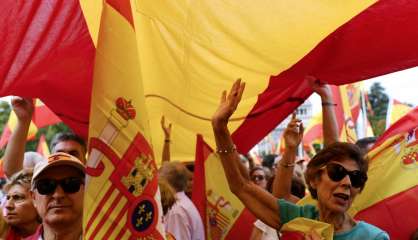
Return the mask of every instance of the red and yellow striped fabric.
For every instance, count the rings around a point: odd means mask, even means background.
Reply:
[[[230,125],[234,140],[240,152],[245,153],[313,92],[303,80],[306,75],[313,75],[331,84],[341,85],[408,68],[418,65],[418,30],[418,1],[381,0],[349,1],[299,1],[295,3],[263,0],[255,1],[249,0],[237,1],[213,0],[191,1],[187,0],[169,1],[108,0],[104,2],[97,0],[19,1],[4,0],[0,2],[2,11],[0,25],[1,48],[0,63],[0,95],[15,95],[40,98],[66,123],[75,131],[86,138],[91,127],[89,116],[99,116],[99,109],[92,103],[93,70],[97,69],[96,59],[101,57],[99,32],[103,8],[110,4],[135,32],[137,49],[118,57],[123,59],[138,58],[138,76],[143,82],[142,89],[132,88],[136,95],[146,96],[140,112],[149,112],[150,133],[145,126],[141,131],[153,147],[156,161],[160,159],[163,138],[159,123],[162,114],[174,124],[172,142],[172,159],[190,160],[194,158],[196,132],[202,134],[209,145],[213,144],[210,118],[218,103],[220,92],[230,86],[232,81],[239,77],[247,81],[247,89]],[[114,74],[110,89],[124,88],[123,80],[128,76]],[[119,106],[129,106],[130,96],[118,101]],[[108,199],[120,199],[124,197],[115,192]],[[112,101],[101,101],[108,107],[114,103],[111,97]],[[108,108],[101,108],[103,119]],[[125,38],[121,37],[114,41],[124,42]],[[100,182],[107,189],[110,183]],[[102,90],[103,94],[107,94],[107,88]],[[93,232],[87,232],[88,236],[93,236]],[[134,102],[136,107],[143,103]],[[110,202],[105,209],[113,206]]]
[[[323,1],[315,2],[305,1],[290,5],[279,1],[253,1],[247,0],[239,2],[216,0],[198,2],[182,0],[169,3],[165,1],[130,1],[136,5],[134,11],[128,11],[126,7],[127,0],[117,9],[131,19],[138,18],[139,48],[146,103],[150,116],[152,143],[156,150],[157,159],[160,159],[162,131],[157,126],[162,113],[177,126],[174,132],[172,150],[174,159],[187,160],[194,159],[195,133],[203,134],[209,143],[213,143],[209,119],[216,106],[219,92],[229,86],[234,79],[240,77],[247,81],[247,91],[231,125],[237,145],[242,152],[246,152],[269,132],[312,92],[303,80],[305,75],[310,74],[330,83],[340,85],[411,67],[418,65],[418,51],[414,51],[418,37],[415,27],[418,20],[418,7],[415,1],[376,0],[335,2]],[[0,95],[12,94],[40,98],[77,133],[87,137],[89,119],[93,66],[101,13],[102,1],[75,0],[50,2],[5,0],[0,3],[1,9],[5,12],[0,23],[0,33],[2,37],[2,63],[0,67]]]
[[[371,162],[369,169],[369,179],[364,190],[357,198],[352,207],[356,218],[364,220],[380,227],[388,232],[392,239],[409,239],[410,235],[417,229],[418,223],[418,219],[416,214],[418,210],[418,108],[415,108],[389,128],[377,141],[374,147],[368,154]]]
[[[166,239],[162,222],[162,210],[158,185],[157,168],[152,148],[150,144],[150,136],[141,75],[141,68],[137,45],[138,35],[136,31],[137,21],[136,16],[131,14],[131,6],[129,1],[117,0],[105,2],[102,7],[100,30],[98,36],[95,63],[89,134],[89,157],[86,171],[88,175],[85,195],[83,227],[84,233],[84,239],[153,239],[157,240]]]
[[[386,129],[387,129],[393,124],[401,118],[406,114],[413,108],[395,99],[391,98],[389,100],[386,117]]]
[[[354,142],[357,140],[356,125],[360,110],[360,83],[353,84],[348,84],[340,86],[331,86],[333,101],[336,104],[335,111],[339,134],[340,141]],[[317,112],[311,119],[305,130],[303,141],[304,146],[310,147],[315,143],[323,144],[322,112]]]
[[[220,159],[213,151],[209,145],[204,141],[202,135],[197,135],[196,156],[193,190],[192,200],[198,209],[203,221],[205,227],[207,240],[223,240],[246,239],[250,237],[253,228],[253,224],[256,219],[244,206],[239,200],[229,189],[227,181],[222,168]]]

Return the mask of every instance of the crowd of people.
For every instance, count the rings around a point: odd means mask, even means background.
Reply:
[[[282,238],[280,230],[282,225],[298,217],[308,218],[331,224],[335,230],[334,239],[373,239],[380,240],[389,239],[388,233],[363,221],[356,221],[347,212],[356,196],[361,193],[367,181],[368,163],[364,156],[374,139],[365,139],[356,144],[338,142],[337,126],[330,88],[313,77],[308,77],[311,87],[321,98],[322,103],[324,148],[310,160],[298,159],[296,151],[303,138],[304,126],[294,113],[284,133],[285,149],[283,154],[268,167],[256,164],[245,156],[238,153],[228,130],[228,121],[240,102],[245,86],[241,80],[236,81],[229,92],[223,92],[220,104],[212,119],[212,125],[217,147],[216,151],[221,161],[231,192],[257,217],[249,240],[273,240]],[[15,97],[12,101],[12,106],[18,120],[3,157],[3,166],[7,181],[3,189],[4,195],[2,202],[3,215],[0,234],[1,239],[63,239],[81,239],[83,234],[82,221],[87,147],[83,139],[72,133],[60,133],[55,136],[50,147],[52,154],[46,159],[33,153],[25,153],[25,143],[34,108],[32,100]],[[205,240],[205,231],[202,219],[196,207],[191,200],[193,180],[193,166],[171,160],[170,153],[171,134],[172,126],[166,124],[164,116],[161,120],[161,126],[164,133],[164,143],[161,168],[159,170],[159,183],[163,212],[163,222],[168,239],[187,240]],[[296,204],[308,192],[318,202],[317,206]],[[314,231],[305,235],[305,239],[321,239],[320,235]]]

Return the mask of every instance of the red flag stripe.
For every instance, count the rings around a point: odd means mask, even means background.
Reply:
[[[241,239],[243,235],[244,236],[250,236],[253,228],[253,223],[254,223],[256,219],[252,213],[246,208],[244,208],[240,215],[235,222],[233,226],[225,238],[225,240],[230,240]],[[235,227],[235,226],[239,226],[240,227]]]
[[[418,218],[416,213],[418,213],[418,186],[415,187],[390,197],[356,214],[355,218],[359,220],[363,220],[379,227],[387,231],[392,239],[408,239],[414,230],[416,230],[418,225]],[[413,213],[411,214],[405,214],[407,213]]]
[[[46,126],[55,124],[62,121],[45,105],[41,105],[43,106],[36,106],[35,111],[32,118],[33,123],[39,128],[45,127]]]
[[[395,123],[387,130],[380,136],[373,147],[373,149],[376,148],[382,144],[389,138],[398,134],[406,132],[418,126],[418,107],[416,107],[412,110],[406,115]]]
[[[0,34],[2,50],[2,59],[6,61],[0,65],[0,96],[15,95],[35,98],[38,97],[68,125],[75,131],[87,138],[93,68],[94,64],[95,48],[86,23],[78,0],[58,1],[25,1],[3,0],[0,4],[0,8],[4,14],[0,23]],[[12,32],[10,26],[14,26]]]
[[[121,210],[110,226],[107,231],[103,237],[106,239],[110,239],[109,238],[115,229],[117,225],[120,221],[127,211],[128,209],[128,205],[126,204]],[[121,232],[124,232],[122,229]],[[115,239],[119,239],[121,238],[117,238]],[[118,236],[120,234],[119,232]],[[125,229],[124,227],[123,229]]]
[[[118,193],[116,197],[113,201],[109,208],[107,209],[105,213],[101,218],[100,222],[98,223],[94,229],[93,233],[90,235],[89,239],[94,240],[97,234],[102,228],[112,212],[120,202],[121,198],[122,200],[123,194],[119,192]],[[119,213],[119,214],[123,213],[124,215],[126,212],[127,211]]]
[[[270,131],[287,116],[313,92],[304,80],[305,75],[313,75],[328,83],[339,85],[370,78],[376,76],[416,66],[418,65],[418,53],[417,49],[418,35],[416,28],[418,21],[418,1],[380,0],[340,27],[322,41],[310,52],[292,67],[276,76],[272,76],[266,90],[259,96],[258,101],[243,123],[233,134],[233,138],[240,152],[246,153]]]
[[[199,212],[202,219],[205,229],[205,235],[207,239],[207,224],[206,220],[207,216],[207,211],[206,213],[207,205],[206,192],[205,171],[204,162],[212,152],[212,149],[204,141],[202,135],[197,135],[195,158],[194,178],[193,182],[192,191],[192,201],[195,205]]]
[[[106,0],[106,2],[110,5],[117,11],[129,22],[132,27],[134,27],[134,25],[131,7],[130,2],[129,0]]]
[[[114,192],[116,188],[115,185],[111,185],[111,186],[100,201],[99,206],[104,206],[104,205],[110,197],[113,192]],[[86,229],[85,231],[89,230],[94,221],[95,220],[102,209],[99,207],[97,208],[96,208],[94,212],[90,218],[87,224]]]
[[[122,239],[122,238],[128,229],[126,228],[122,228],[120,232],[118,234],[115,239]]]

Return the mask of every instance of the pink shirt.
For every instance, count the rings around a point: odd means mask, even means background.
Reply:
[[[199,213],[192,201],[186,196],[184,192],[176,193],[177,200],[173,207],[169,210],[165,218],[165,223],[166,231],[174,236],[178,240],[204,240],[205,238],[203,223]]]

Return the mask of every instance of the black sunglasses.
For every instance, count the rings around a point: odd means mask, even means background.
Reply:
[[[40,179],[35,182],[35,189],[37,189],[38,193],[44,195],[52,195],[55,191],[58,185],[62,188],[65,193],[75,193],[79,191],[82,184],[84,184],[84,180],[82,178],[78,177],[68,177],[60,180],[52,179]]]
[[[360,171],[359,170],[349,171],[342,166],[342,165],[335,163],[328,163],[327,165],[322,168],[327,168],[327,173],[329,178],[333,181],[338,182],[342,180],[348,174],[351,182],[351,185],[355,188],[360,188],[364,186],[366,181],[367,181],[367,174]]]

